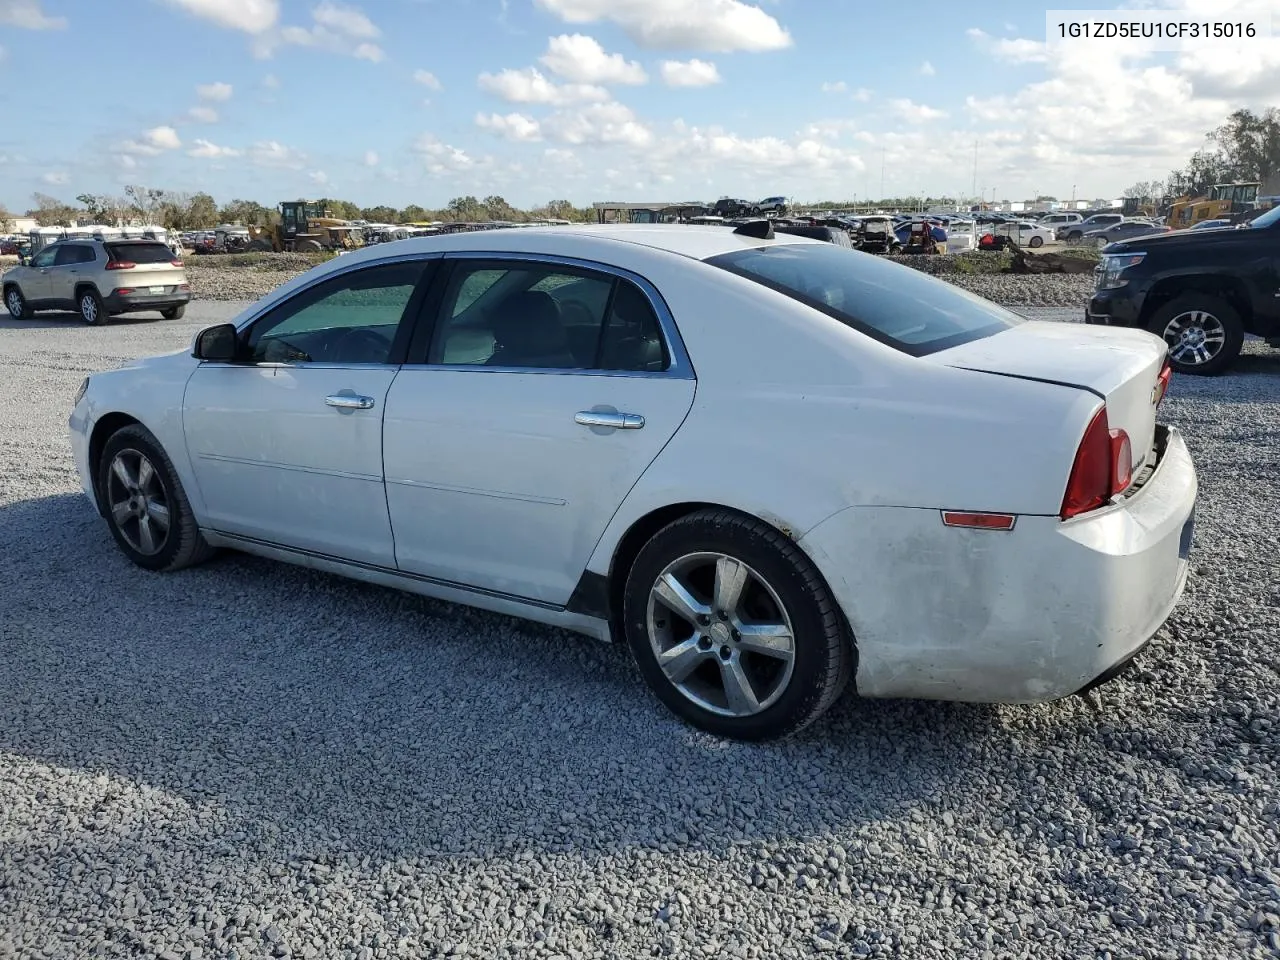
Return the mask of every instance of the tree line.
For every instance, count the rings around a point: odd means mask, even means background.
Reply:
[[[1123,194],[1126,198],[1151,199],[1180,196],[1198,197],[1207,195],[1214,184],[1244,181],[1265,183],[1280,172],[1280,109],[1270,108],[1259,114],[1243,108],[1233,112],[1224,123],[1206,135],[1206,146],[1195,152],[1184,167],[1171,171],[1165,180],[1141,181],[1126,189]]]
[[[234,199],[220,206],[209,192],[190,193],[130,185],[118,196],[82,193],[71,203],[45,193],[36,192],[26,215],[35,219],[40,226],[66,226],[85,221],[112,225],[122,221],[139,220],[178,231],[210,229],[222,223],[269,226],[279,222],[279,211],[252,200]],[[388,206],[361,207],[354,202],[328,197],[318,201],[337,218],[395,224],[436,221],[525,221],[550,218],[584,222],[595,218],[593,209],[576,207],[568,200],[555,200],[529,210],[516,208],[501,197],[494,195],[479,199],[473,196],[455,197],[443,209],[431,209],[412,204],[400,209]],[[0,227],[11,216],[0,207]]]

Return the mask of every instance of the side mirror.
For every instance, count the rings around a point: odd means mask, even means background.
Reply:
[[[236,359],[238,344],[238,333],[236,327],[229,322],[205,329],[197,335],[192,354],[195,358],[203,361],[232,362]]]

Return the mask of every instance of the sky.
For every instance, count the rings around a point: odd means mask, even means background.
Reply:
[[[1019,0],[880,2],[844,0],[0,0],[0,205],[22,212],[37,190],[69,201],[82,192],[120,194],[128,183],[274,204],[282,199],[328,196],[373,205],[443,207],[452,196],[498,194],[521,208],[551,201],[696,201],[788,195],[800,201],[926,194],[996,198],[1112,198],[1136,181],[1162,178],[1186,159],[1233,109],[1280,104],[1280,39],[1190,43],[1178,50],[1155,50],[1150,42],[1107,39],[1046,43],[1046,6]],[[1229,21],[1273,11],[1280,31],[1280,0],[1134,0],[1125,4],[1053,0],[1052,8],[1159,7],[1175,19]]]

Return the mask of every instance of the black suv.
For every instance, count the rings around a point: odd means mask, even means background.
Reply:
[[[1274,347],[1280,347],[1280,205],[1238,229],[1185,230],[1136,238],[1108,245],[1102,252],[1095,292],[1086,309],[1085,322],[1144,328],[1166,339],[1172,368],[1181,373],[1218,374],[1229,368],[1240,354],[1245,333],[1257,335]]]

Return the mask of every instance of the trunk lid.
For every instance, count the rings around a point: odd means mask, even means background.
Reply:
[[[1028,321],[997,334],[929,355],[923,359],[952,367],[1007,376],[1057,383],[1093,392],[1106,402],[1109,426],[1125,430],[1130,439],[1135,476],[1145,462],[1154,442],[1157,381],[1168,351],[1165,342],[1147,331],[1044,321]]]
[[[174,266],[173,261],[179,258],[163,245],[157,242],[134,241],[108,244],[107,249],[112,260],[135,264],[123,269],[107,271],[106,275],[115,288],[125,287],[134,289],[141,293],[173,294],[178,286],[188,283],[183,266]]]

